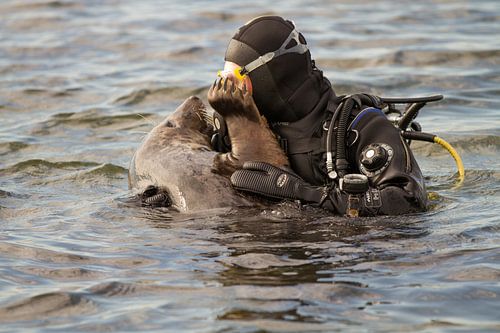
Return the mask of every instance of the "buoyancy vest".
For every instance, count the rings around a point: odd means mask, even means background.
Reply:
[[[331,88],[321,98],[313,110],[307,115],[298,121],[292,122],[279,122],[270,124],[272,129],[277,136],[281,146],[288,156],[292,169],[305,180],[313,185],[324,185],[328,182],[325,163],[326,141],[326,134],[325,125],[331,118],[340,100]]]
[[[409,146],[402,137],[400,132],[387,118],[381,110],[370,105],[363,105],[353,109],[349,116],[346,137],[346,152],[348,164],[347,173],[363,173],[368,177],[370,186],[380,196],[386,204],[379,207],[367,205],[366,209],[370,211],[369,215],[374,214],[399,214],[426,209],[426,192],[422,174]],[[314,110],[304,118],[292,123],[275,123],[271,125],[288,157],[292,168],[299,176],[312,185],[323,186],[327,185],[331,186],[333,181],[329,178],[326,165],[326,142],[328,125],[334,112],[344,96],[337,96],[331,89],[328,94],[324,95]],[[370,172],[363,168],[362,161],[362,150],[372,144],[380,144],[390,150],[391,158],[386,165],[378,171]],[[337,192],[338,200],[333,200],[340,206],[333,208],[344,214],[345,193]],[[334,123],[334,132],[338,126]],[[336,139],[336,134],[331,137]]]

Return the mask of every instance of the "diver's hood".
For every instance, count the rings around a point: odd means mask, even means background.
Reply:
[[[331,87],[328,81],[316,67],[306,46],[306,39],[298,33],[298,39],[291,39],[287,46],[283,44],[295,29],[293,23],[278,16],[262,16],[252,20],[240,28],[229,43],[224,59],[243,67],[255,61],[261,56],[280,50],[285,52],[258,66],[248,74],[252,82],[253,97],[260,112],[271,122],[293,122],[299,120],[312,111],[319,102],[322,95],[328,91]],[[287,52],[298,44],[304,44],[302,52]]]

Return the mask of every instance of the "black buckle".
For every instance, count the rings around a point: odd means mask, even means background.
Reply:
[[[281,138],[281,136],[278,140],[280,146],[285,153],[286,154],[288,154],[288,140],[284,138]]]

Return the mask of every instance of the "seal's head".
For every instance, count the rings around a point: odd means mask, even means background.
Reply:
[[[210,150],[210,138],[214,130],[205,106],[201,100],[195,96],[191,96],[184,101],[174,112],[169,115],[150,132],[145,140],[156,142],[155,147],[165,147],[175,145],[188,145],[192,148],[199,148],[204,147]]]
[[[134,154],[129,169],[129,186],[143,193],[161,193],[168,197],[169,205],[181,211],[203,207],[204,202],[200,199],[215,186],[204,186],[210,183],[210,170],[216,153],[211,149],[210,138],[213,133],[213,128],[209,121],[204,103],[197,97],[193,96],[186,99],[174,112],[170,114],[150,131]]]
[[[243,69],[239,73],[251,79],[252,94],[259,111],[271,122],[292,122],[300,119],[311,112],[319,102],[321,98],[331,87],[328,81],[316,67],[307,46],[304,36],[296,30],[294,24],[290,21],[278,16],[261,16],[250,21],[240,28],[232,38],[227,48],[225,56],[225,70],[232,70],[235,64]]]
[[[159,126],[162,127],[170,128],[174,131],[192,131],[197,132],[207,137],[213,133],[213,128],[210,122],[209,117],[206,111],[206,108],[201,99],[195,96],[191,96],[184,101],[174,112],[165,118]],[[168,131],[168,129],[163,128],[164,131]]]

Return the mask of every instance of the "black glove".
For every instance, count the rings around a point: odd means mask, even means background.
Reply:
[[[318,187],[310,185],[290,170],[279,168],[264,162],[245,162],[242,169],[235,171],[231,177],[231,184],[238,190],[262,195],[271,198],[300,200],[310,203],[316,203],[321,205],[328,195],[327,187]]]

